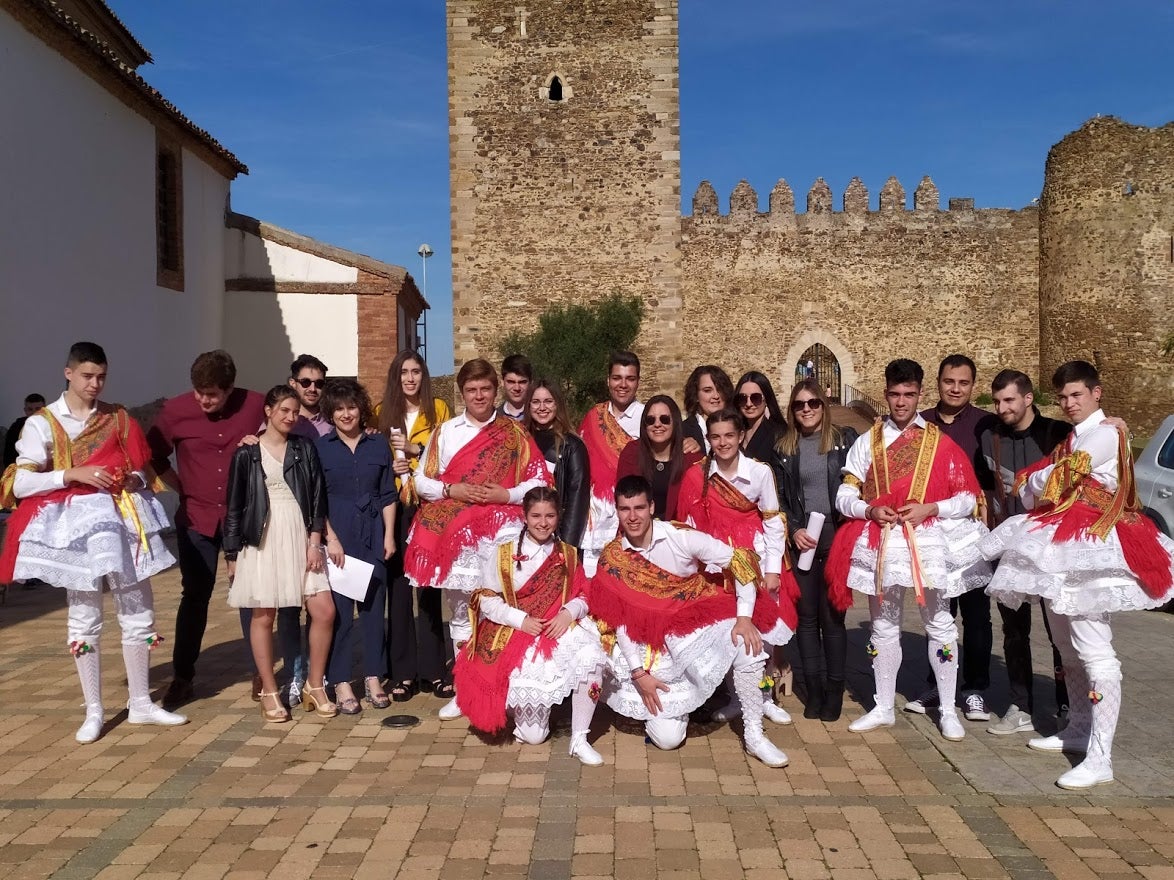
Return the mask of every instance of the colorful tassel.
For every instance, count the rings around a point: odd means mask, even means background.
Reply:
[[[878,656],[878,651],[870,640],[866,645],[865,649],[868,656],[874,658]]]
[[[943,645],[937,650],[936,655],[941,663],[948,663],[953,660],[954,655],[950,645]]]
[[[155,650],[165,639],[157,633],[153,633],[146,638],[146,641],[151,651]]]
[[[1093,690],[1089,690],[1089,696],[1090,702],[1095,705],[1103,700],[1103,693]]]
[[[69,649],[72,655],[75,657],[94,652],[94,649],[91,645],[84,641],[72,641],[69,645]]]
[[[591,682],[588,689],[588,696],[591,701],[596,703],[599,701],[601,694],[601,687],[599,683],[595,682]]]

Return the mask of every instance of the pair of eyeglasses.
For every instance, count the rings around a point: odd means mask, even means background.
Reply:
[[[795,400],[791,405],[792,412],[798,413],[809,408],[814,411],[820,410],[823,406],[823,402],[817,398],[803,400]]]
[[[649,415],[645,416],[644,421],[645,425],[650,426],[656,425],[658,423],[666,426],[672,424],[671,416],[667,414],[662,414],[658,416],[654,415]]]
[[[319,390],[323,389],[326,382],[324,379],[312,380],[307,378],[297,379],[298,384],[304,389],[308,389],[312,386]]]
[[[735,394],[735,401],[739,407],[748,405],[759,406],[763,404],[765,399],[763,394],[759,392],[755,392],[750,394],[741,393]]]

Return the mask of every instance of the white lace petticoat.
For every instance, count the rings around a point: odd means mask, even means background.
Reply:
[[[714,692],[732,666],[737,652],[745,649],[732,643],[731,634],[735,621],[730,619],[705,626],[684,637],[666,637],[667,651],[658,653],[650,672],[670,687],[668,693],[659,693],[663,717],[684,716],[701,706]],[[620,715],[637,720],[647,720],[650,716],[631,678],[631,669],[617,645],[610,656],[609,675],[605,680],[604,691],[606,704]]]
[[[481,562],[502,543],[516,539],[522,527],[516,522],[511,522],[502,526],[494,536],[465,547],[460,550],[447,575],[442,581],[437,581],[438,569],[434,574],[433,583],[421,583],[414,576],[409,576],[409,582],[414,587],[424,587],[428,586],[470,594],[483,586]]]
[[[1116,528],[1103,541],[1094,537],[1058,542],[1052,541],[1058,525],[1040,525],[1023,514],[1006,520],[980,542],[980,550],[986,558],[1000,560],[986,592],[1008,607],[1015,608],[1031,597],[1038,596],[1048,601],[1055,612],[1068,616],[1080,616],[1155,608],[1174,598],[1174,589],[1156,600],[1146,593],[1127,564]],[[1159,533],[1158,540],[1168,557],[1174,557],[1174,541]]]
[[[511,673],[509,690],[506,703],[507,707],[526,706],[552,707],[560,703],[595,672],[607,666],[608,659],[601,646],[598,628],[593,620],[587,617],[576,622],[558,641],[548,658],[539,658],[536,645],[529,646],[520,666]]]
[[[991,578],[991,567],[979,551],[979,542],[988,532],[984,524],[972,519],[938,519],[914,529],[923,578],[928,587],[953,598],[971,590],[984,587]],[[882,587],[913,587],[913,576],[910,551],[903,529],[895,526],[889,532],[882,576]],[[865,528],[853,547],[848,576],[848,585],[852,590],[869,595],[876,595],[875,568],[879,550],[869,547],[869,529]]]
[[[138,531],[133,522],[124,519],[110,494],[100,493],[74,496],[65,502],[48,504],[35,515],[22,533],[14,571],[15,580],[39,579],[61,588],[86,591],[100,591],[105,577],[112,589],[129,587],[174,565],[175,559],[168,550],[160,534],[170,525],[162,506],[151,492],[141,491],[129,494],[147,538],[147,549],[142,548]]]

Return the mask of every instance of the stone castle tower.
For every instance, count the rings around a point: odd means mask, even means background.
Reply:
[[[513,327],[531,328],[548,303],[592,300],[617,292],[641,297],[648,308],[639,349],[650,357],[644,371],[650,383],[679,387],[680,236],[680,204],[677,0],[447,0],[453,269],[454,346],[457,365],[476,355],[493,355],[498,336]]]

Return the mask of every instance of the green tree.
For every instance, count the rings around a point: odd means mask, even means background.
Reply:
[[[607,397],[606,375],[609,352],[616,349],[630,349],[637,336],[645,312],[641,299],[616,293],[593,303],[551,306],[540,315],[538,328],[532,332],[512,331],[500,339],[497,346],[500,354],[523,353],[532,361],[536,377],[542,376],[557,382],[565,394],[570,413],[576,424],[591,406]]]
[[[1170,332],[1164,338],[1162,344],[1162,352],[1163,356],[1168,357],[1174,356],[1174,332]]]

